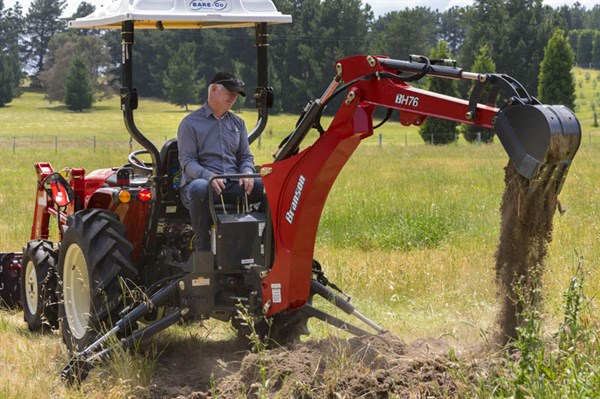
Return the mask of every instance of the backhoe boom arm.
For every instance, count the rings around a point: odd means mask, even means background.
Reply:
[[[567,107],[540,105],[513,79],[504,75],[485,75],[469,73],[442,66],[432,67],[428,60],[416,67],[413,75],[405,73],[407,64],[381,57],[355,56],[338,61],[336,65],[337,76],[334,82],[342,80],[344,85],[331,85],[324,96],[310,104],[297,126],[278,151],[275,162],[261,166],[261,173],[269,202],[271,224],[267,227],[274,243],[274,260],[271,270],[262,283],[263,312],[268,316],[303,306],[309,297],[315,239],[321,214],[330,189],[344,165],[362,140],[373,134],[373,112],[377,106],[400,110],[402,125],[420,125],[429,116],[495,129],[509,157],[523,176],[546,185],[555,184],[559,191],[572,159],[579,145],[581,132],[577,119]],[[501,82],[505,92],[508,87],[508,100],[502,109],[449,96],[412,87],[406,81],[427,75],[456,79],[465,76],[483,83],[493,76],[488,83]],[[345,98],[330,125],[313,144],[297,152],[311,127],[320,126],[319,118],[329,99],[344,93]],[[551,137],[566,137],[569,148],[563,151],[558,159],[551,153]],[[403,64],[402,71],[395,68]]]

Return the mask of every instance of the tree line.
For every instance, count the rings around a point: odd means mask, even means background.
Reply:
[[[543,5],[541,0],[475,0],[471,6],[456,6],[443,11],[422,7],[390,12],[376,18],[370,6],[358,0],[273,0],[278,10],[293,17],[293,24],[269,26],[270,59],[269,78],[276,94],[273,111],[298,113],[310,99],[320,96],[333,77],[335,60],[355,54],[378,54],[406,60],[410,54],[439,55],[457,60],[460,68],[482,72],[503,72],[515,77],[535,96],[541,91],[538,84],[545,50],[557,29],[568,43],[574,62],[582,66],[600,68],[600,4],[588,9],[579,3],[555,8]],[[7,10],[0,0],[0,107],[19,94],[19,85],[27,75],[30,86],[44,89],[48,100],[72,103],[74,97],[67,92],[87,87],[92,95],[76,101],[75,109],[88,108],[95,99],[109,95],[119,86],[120,36],[117,30],[66,30],[67,20],[87,15],[95,9],[93,5],[82,1],[74,15],[66,19],[59,18],[66,6],[66,0],[34,0],[25,14],[19,3]],[[134,83],[141,96],[162,98],[183,107],[204,101],[206,96],[206,82],[219,70],[227,70],[242,77],[250,87],[256,86],[254,29],[211,29],[192,32],[187,30],[137,30],[134,51]],[[448,89],[464,96],[470,87],[467,82]],[[253,104],[240,102],[239,107]],[[419,85],[431,84],[425,79]]]

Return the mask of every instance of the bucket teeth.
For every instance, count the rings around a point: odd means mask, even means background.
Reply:
[[[543,164],[538,175],[530,180],[530,186],[529,184],[528,194],[531,195],[540,189],[543,189],[545,195],[554,190],[557,196],[560,192],[564,183],[570,164],[570,162],[559,162],[552,164]]]

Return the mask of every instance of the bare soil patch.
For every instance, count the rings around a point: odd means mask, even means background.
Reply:
[[[246,344],[240,340],[214,341],[201,340],[195,337],[191,337],[186,340],[177,342],[162,349],[152,381],[152,389],[151,394],[152,398],[199,397],[194,393],[201,392],[208,392],[211,385],[211,379],[217,380],[238,371],[242,360],[248,353]]]
[[[247,351],[236,351],[238,343],[229,342],[203,345],[198,353],[190,353],[191,347],[184,350],[178,348],[162,357],[154,378],[153,398],[176,398],[180,399],[219,398],[259,397],[302,398],[387,398],[391,396],[412,398],[441,397],[458,397],[459,391],[464,382],[451,372],[458,355],[466,359],[472,355],[457,354],[455,350],[442,341],[433,339],[419,340],[407,344],[388,333],[347,339],[332,337],[295,344],[289,347],[254,353]],[[211,386],[211,375],[214,380]]]

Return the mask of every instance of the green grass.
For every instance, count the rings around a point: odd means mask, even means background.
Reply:
[[[475,363],[455,368],[455,372],[466,382],[470,382],[462,397],[533,398],[588,398],[597,397],[600,387],[598,356],[600,349],[600,342],[598,334],[598,319],[592,315],[590,298],[584,294],[584,287],[587,283],[587,271],[580,264],[574,271],[571,279],[563,294],[563,322],[551,335],[542,328],[543,319],[537,309],[527,308],[522,315],[526,321],[525,325],[519,329],[519,338],[511,345],[516,351],[514,355],[504,355],[505,362],[499,357],[485,365]],[[478,373],[483,373],[489,377],[483,379],[479,378]]]
[[[576,86],[577,97],[576,102],[576,109],[577,115],[582,125],[588,134],[585,138],[589,140],[591,134],[592,139],[600,135],[600,128],[593,126],[594,119],[593,118],[594,110],[597,114],[598,118],[598,122],[600,125],[600,70],[594,70],[579,68],[574,68],[573,70]]]
[[[493,325],[496,309],[493,255],[499,235],[499,208],[503,188],[503,169],[508,159],[500,144],[477,146],[460,141],[454,146],[427,146],[422,143],[416,128],[405,128],[396,121],[388,123],[361,144],[335,183],[323,212],[315,253],[330,279],[352,295],[352,301],[361,312],[407,341],[422,337],[442,337],[458,348],[479,341]],[[92,112],[74,113],[60,105],[46,103],[40,93],[26,92],[0,112],[0,252],[19,251],[29,238],[32,221],[36,178],[32,164],[42,161],[50,162],[56,168],[83,167],[87,170],[124,164],[129,150],[129,136],[124,129],[117,96],[96,105]],[[573,265],[583,262],[589,271],[583,293],[592,299],[600,286],[600,155],[600,129],[593,127],[592,103],[600,111],[600,80],[594,89],[593,80],[598,71],[590,71],[590,80],[584,79],[587,71],[575,68],[576,82],[580,81],[577,114],[583,128],[583,140],[560,197],[565,214],[555,217],[553,241],[550,245],[543,290],[545,296],[543,314],[545,331],[556,331],[564,315],[563,294],[573,274]],[[58,334],[39,336],[27,333],[20,314],[0,311],[0,331],[6,343],[0,345],[0,369],[13,371],[11,378],[0,372],[0,397],[42,397],[50,393],[58,397],[118,397],[137,392],[113,375],[108,385],[98,380],[83,391],[64,389],[56,376],[65,358]],[[168,138],[175,137],[178,123],[187,114],[174,106],[152,100],[141,100],[136,119],[139,128],[159,146]],[[253,146],[257,163],[270,162],[277,144],[293,129],[297,115],[272,115],[263,138]],[[321,322],[310,322],[314,336],[322,336],[333,331]],[[240,113],[250,128],[255,123],[255,112],[249,109]],[[590,355],[591,368],[600,373],[600,361]],[[592,307],[588,316],[597,322],[598,312]],[[167,334],[182,334],[179,326]],[[340,318],[343,312],[326,308]],[[53,371],[43,382],[36,375],[48,376],[48,370]],[[24,364],[20,361],[23,356],[32,358]],[[379,132],[384,144],[379,146]]]

